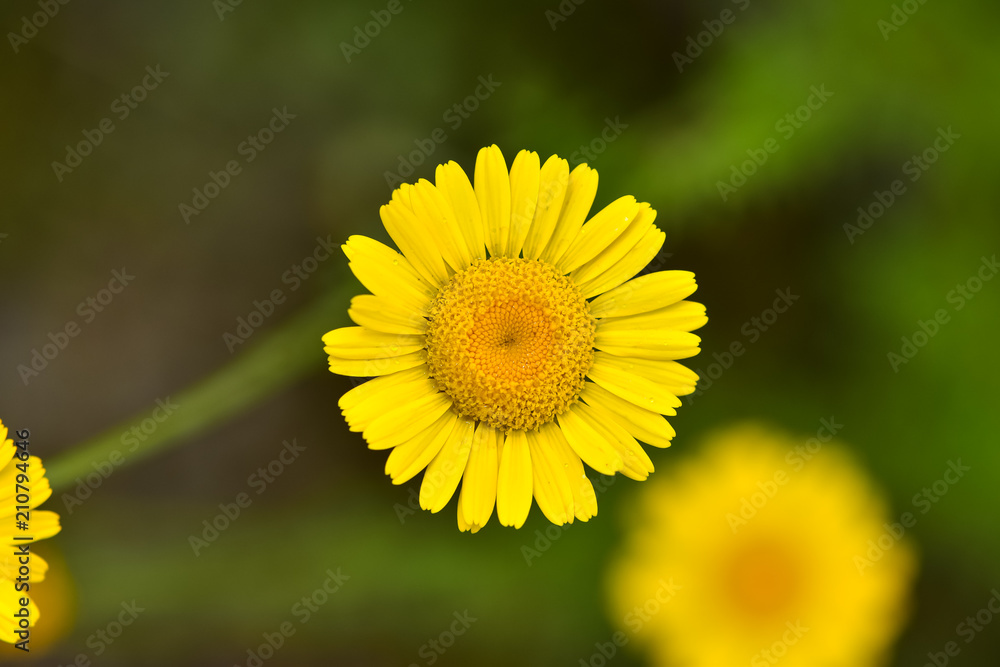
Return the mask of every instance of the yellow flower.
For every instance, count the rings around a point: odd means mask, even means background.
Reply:
[[[682,395],[692,393],[698,376],[675,361],[698,354],[700,339],[689,332],[706,324],[704,306],[683,300],[697,289],[692,272],[662,271],[631,279],[659,253],[665,235],[653,225],[656,211],[629,195],[616,200],[585,222],[596,195],[598,173],[584,164],[570,170],[567,161],[553,155],[542,165],[536,152],[520,151],[509,170],[498,147],[493,146],[479,151],[473,184],[454,161],[437,167],[435,185],[425,180],[398,188],[380,212],[384,226],[403,254],[365,236],[351,236],[343,247],[355,275],[372,293],[353,298],[349,314],[357,326],[333,330],[323,337],[331,371],[345,375],[376,378],[346,393],[339,402],[351,430],[362,432],[371,449],[392,449],[385,468],[395,484],[405,483],[426,468],[419,497],[422,508],[440,512],[462,481],[458,511],[459,528],[475,532],[488,522],[495,506],[500,524],[521,527],[534,497],[548,520],[559,525],[596,516],[597,500],[582,463],[604,474],[620,473],[642,481],[654,468],[638,441],[666,448],[675,432],[662,415],[673,415]]]
[[[716,667],[735,665],[800,667],[867,667],[880,664],[906,618],[915,558],[902,525],[894,523],[870,482],[837,445],[795,439],[754,426],[741,426],[715,435],[700,456],[675,469],[675,475],[645,487],[625,552],[613,563],[608,581],[611,606],[616,622],[654,656],[653,664]],[[653,595],[663,581],[676,585],[677,593],[662,605]],[[872,552],[872,544],[887,548]]]
[[[44,579],[48,566],[46,562],[30,551],[29,543],[56,535],[60,530],[59,517],[54,512],[34,510],[52,494],[41,460],[34,456],[24,457],[8,436],[8,430],[0,420],[0,542],[5,550],[0,556],[0,641],[11,643],[23,641],[24,637],[16,633],[25,631],[24,622],[29,627],[34,626],[39,614],[37,606],[31,599],[30,588],[33,583]],[[27,620],[23,622],[17,614],[21,614],[27,612]],[[27,605],[21,605],[22,599],[27,601]],[[26,520],[26,528],[20,522]]]

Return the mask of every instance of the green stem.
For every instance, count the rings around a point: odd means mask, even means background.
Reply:
[[[228,365],[180,394],[170,397],[180,408],[134,449],[122,445],[122,435],[148,415],[138,415],[70,449],[46,463],[47,475],[54,490],[59,491],[95,470],[92,464],[107,460],[116,451],[125,459],[121,466],[130,464],[182,442],[187,438],[242,412],[259,401],[309,374],[325,367],[321,336],[329,330],[345,323],[347,301],[360,289],[348,280],[345,285],[297,313],[275,330],[267,334],[257,333],[262,339]]]

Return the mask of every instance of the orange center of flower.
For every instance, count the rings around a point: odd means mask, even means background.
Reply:
[[[788,546],[774,541],[764,539],[750,542],[737,550],[729,566],[725,583],[728,587],[731,599],[742,611],[754,618],[775,616],[784,613],[794,602],[800,591],[800,575],[798,562]]]
[[[593,346],[596,324],[589,311],[589,305],[572,281],[547,263],[524,259],[493,258],[478,261],[443,285],[432,305],[426,340],[429,369],[441,389],[451,397],[459,414],[507,430],[531,430],[554,419],[577,399],[593,361]]]

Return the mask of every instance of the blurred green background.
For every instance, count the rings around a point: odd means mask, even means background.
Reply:
[[[435,164],[455,159],[471,174],[477,149],[496,142],[510,161],[521,147],[587,162],[601,173],[597,208],[628,192],[653,205],[668,239],[655,267],[695,270],[709,315],[701,354],[688,365],[703,372],[737,340],[746,350],[679,411],[674,448],[650,453],[660,472],[695,451],[703,431],[745,418],[765,419],[808,437],[831,415],[899,514],[957,458],[973,469],[912,529],[922,560],[912,620],[898,643],[894,665],[916,665],[955,637],[955,625],[984,606],[1000,579],[998,399],[1000,281],[987,281],[958,308],[953,292],[999,251],[998,5],[988,2],[654,2],[650,0],[477,3],[404,0],[388,15],[386,2],[32,2],[17,0],[0,8],[2,116],[0,255],[0,418],[13,429],[30,428],[32,447],[56,473],[60,454],[97,433],[121,434],[124,462],[79,505],[64,500],[79,485],[69,477],[45,507],[61,513],[64,532],[44,546],[63,555],[75,590],[72,625],[38,665],[68,665],[81,654],[101,665],[244,665],[263,637],[290,620],[297,629],[268,665],[575,665],[614,631],[603,602],[603,571],[638,483],[619,478],[599,494],[600,516],[565,529],[530,565],[524,555],[549,525],[536,507],[520,532],[491,525],[475,536],[457,532],[454,501],[439,516],[407,509],[418,482],[394,488],[382,473],[385,457],[348,432],[335,403],[351,382],[328,373],[318,336],[345,323],[347,298],[360,291],[339,251],[326,261],[302,263],[328,237],[334,245],[359,232],[387,241],[377,211],[392,193],[386,177],[423,146],[409,181],[432,177]],[[219,408],[219,392],[178,399],[190,385],[253,354],[263,344],[261,369],[221,387],[259,397],[247,410],[185,437],[170,449],[130,461],[129,428],[169,429]],[[243,491],[254,502],[196,557],[189,540]],[[278,288],[286,298],[233,353],[223,338]],[[961,665],[995,665],[1000,654],[1000,622],[961,650]],[[302,625],[293,608],[339,570],[350,578]],[[36,376],[18,370],[73,320],[81,329]],[[303,450],[258,496],[249,477],[272,461],[292,438]],[[940,308],[950,316],[904,365],[889,362]],[[441,658],[424,648],[466,610],[476,620]],[[94,639],[133,599],[144,611],[111,644]],[[275,109],[295,116],[260,151],[242,143],[270,123]],[[780,288],[800,297],[765,330],[755,325]],[[69,171],[52,166],[89,135],[101,141]],[[181,213],[212,180],[227,183],[197,216]],[[374,13],[392,18],[356,52],[347,49]],[[122,269],[135,278],[105,305],[101,290]],[[180,405],[161,424],[157,400]],[[626,653],[616,664],[644,664],[642,656]],[[218,176],[235,159],[239,174]],[[873,214],[860,228],[859,207]],[[95,133],[107,117],[114,131]]]

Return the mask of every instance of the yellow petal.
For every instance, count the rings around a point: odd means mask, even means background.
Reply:
[[[429,510],[433,513],[440,511],[449,502],[458,486],[465,470],[471,448],[476,421],[467,419],[459,419],[456,426],[445,442],[441,450],[430,463],[425,472],[420,491],[419,500],[421,508]]]
[[[569,180],[569,168],[566,160],[553,155],[541,166],[537,203],[533,219],[523,246],[523,256],[527,259],[538,259],[552,235],[564,204]]]
[[[497,515],[501,525],[521,528],[529,513],[532,499],[532,464],[525,431],[510,431],[505,442],[500,463],[497,487]]]
[[[394,250],[379,242],[364,236],[351,236],[342,248],[349,261],[350,268],[361,283],[375,295],[392,299],[402,307],[427,314],[429,304],[436,294],[436,290],[420,276],[407,259]]]
[[[464,170],[454,160],[437,167],[435,179],[438,188],[449,202],[473,258],[486,259],[483,222],[475,192]]]
[[[572,489],[564,466],[566,465],[558,450],[550,443],[548,437],[540,430],[526,433],[531,460],[533,483],[532,487],[535,500],[543,513],[553,524],[560,525],[572,521],[574,514]]]
[[[322,337],[325,352],[340,359],[381,359],[400,356],[421,350],[424,346],[424,335],[392,334],[370,330],[359,326],[340,328],[329,332]]]
[[[471,525],[485,525],[493,513],[496,497],[499,463],[498,444],[503,438],[503,433],[484,422],[480,422],[476,429],[462,485],[462,496],[460,512],[464,513],[464,521]]]
[[[643,377],[622,370],[613,364],[609,364],[603,353],[597,352],[588,375],[590,379],[610,392],[640,407],[663,414],[674,414],[674,408],[681,406],[681,402],[676,396],[657,384]]]
[[[5,612],[0,618],[0,641],[13,645],[25,639],[17,633],[25,631],[20,624],[22,618],[27,627],[34,627],[39,617],[39,610],[34,600],[27,594],[21,593],[16,590],[13,583],[6,581],[4,586],[0,590],[0,606]],[[21,618],[14,617],[14,610],[21,608],[20,601],[22,597],[26,599],[26,604]],[[35,651],[42,650],[40,646],[36,645]],[[15,649],[9,649],[8,653],[13,654]],[[10,663],[17,658],[13,658],[5,662]]]
[[[695,389],[698,379],[698,375],[686,367],[676,361],[643,359],[634,357],[624,357],[598,351],[603,363],[613,366],[623,371],[648,379],[676,396],[682,396],[692,393]]]
[[[363,383],[346,392],[341,397],[338,402],[339,407],[344,410],[349,409],[378,396],[381,392],[394,386],[427,377],[427,369],[414,368],[407,371],[381,377]]]
[[[505,257],[517,258],[519,256],[533,220],[539,194],[540,168],[538,153],[522,150],[514,159],[510,172],[511,206],[511,218],[509,235],[504,252]]]
[[[548,442],[554,449],[564,464],[573,497],[573,503],[575,518],[585,522],[597,514],[598,510],[596,496],[593,486],[585,473],[582,461],[566,440],[562,430],[554,421],[540,427],[539,431],[544,434]]]
[[[0,543],[10,545],[15,544],[14,537],[18,537],[17,544],[24,544],[51,537],[59,532],[61,528],[58,514],[52,511],[31,509],[28,531],[15,530],[14,515],[3,517],[3,521],[0,525]]]
[[[352,299],[348,313],[351,319],[360,326],[376,331],[392,334],[400,334],[423,335],[427,327],[427,320],[417,311],[399,304],[393,299],[366,294],[357,296]]]
[[[621,285],[626,281],[632,278],[650,263],[658,254],[664,243],[665,234],[653,225],[646,230],[638,243],[626,253],[623,258],[602,273],[586,283],[580,284],[581,291],[587,299],[604,293]]]
[[[458,527],[461,532],[470,532],[474,534],[478,532],[483,526],[482,524],[471,524],[466,521],[464,511],[465,503],[464,499],[465,495],[465,486],[463,482],[463,485],[459,495],[459,507],[457,513],[457,519]],[[492,515],[492,505],[490,511]]]
[[[397,202],[405,208],[412,210],[411,192],[413,185],[409,183],[405,183],[400,185],[397,189],[392,192],[391,199],[392,202]]]
[[[331,355],[328,360],[330,371],[341,375],[359,377],[372,377],[385,375],[409,369],[426,364],[426,353],[421,350],[404,355],[377,359],[345,359]]]
[[[619,317],[652,311],[670,305],[683,299],[693,293],[697,288],[694,274],[688,271],[678,271],[674,270],[651,273],[632,280],[598,297],[591,302],[591,312],[596,318],[609,317]]]
[[[593,258],[571,272],[571,276],[578,285],[584,285],[598,276],[616,264],[637,245],[652,226],[657,213],[646,203],[640,203],[636,212],[631,221],[616,238],[608,244]],[[597,216],[588,223],[592,225]]]
[[[564,203],[551,238],[539,258],[551,264],[556,264],[580,231],[596,196],[598,181],[598,173],[584,164],[575,167],[570,174]]]
[[[576,406],[578,415],[593,429],[614,447],[624,463],[620,473],[630,478],[641,481],[646,479],[650,473],[654,471],[654,466],[646,453],[638,443],[616,420],[603,420],[604,415],[594,410],[591,406],[581,403]]]
[[[411,479],[428,465],[441,449],[459,420],[456,414],[449,410],[444,413],[430,426],[417,436],[392,450],[387,460],[385,470],[392,479],[392,483],[396,485],[403,484]]]
[[[510,228],[511,189],[509,175],[503,155],[496,144],[480,150],[476,162],[474,188],[482,219],[487,249],[492,256],[503,256],[509,236]]]
[[[0,578],[6,579],[9,583],[18,579],[20,566],[23,564],[19,562],[19,556],[14,553],[16,549],[12,548],[0,554]],[[27,556],[29,560],[27,564],[28,570],[28,582],[43,581],[48,570],[49,566],[47,562],[33,551],[29,551]]]
[[[0,468],[5,467],[13,458],[16,452],[16,448],[12,439],[8,439],[8,430],[0,420]]]
[[[583,471],[581,462],[581,473],[571,476],[571,488],[573,489],[575,518],[586,523],[591,518],[598,514],[598,506],[595,492],[592,483]]]
[[[11,523],[14,524],[15,505],[20,505],[25,503],[15,503],[16,496],[21,493],[27,493],[29,498],[27,505],[31,508],[37,507],[50,497],[52,492],[49,481],[45,476],[45,469],[40,459],[35,456],[29,456],[27,463],[27,472],[23,471],[15,465],[8,465],[0,471],[0,513],[9,511],[11,515]],[[23,483],[17,482],[17,476],[23,473],[27,475],[28,481]],[[23,465],[23,461],[17,460],[17,465]]]
[[[427,283],[438,288],[448,279],[449,275],[438,245],[436,231],[429,222],[420,218],[403,202],[409,199],[409,193],[412,186],[405,186],[395,192],[393,201],[380,207],[380,215],[385,228],[402,253]]]
[[[625,232],[638,212],[640,206],[632,195],[628,195],[619,198],[600,211],[585,224],[570,245],[558,264],[564,272],[570,272],[595,258],[609,247],[613,241]]]
[[[623,468],[624,464],[615,447],[583,420],[578,413],[579,406],[575,405],[558,416],[557,420],[568,443],[584,462],[592,468],[605,475],[612,475]]]
[[[343,395],[338,402],[351,431],[359,432],[364,430],[373,420],[382,415],[389,409],[396,408],[403,400],[414,400],[426,394],[437,392],[435,384],[428,376],[428,370],[426,364],[411,369],[375,378],[350,390]]]
[[[708,321],[705,306],[699,303],[684,300],[666,307],[640,314],[623,317],[605,318],[598,321],[598,330],[606,332],[615,331],[630,331],[656,329],[661,329],[690,332],[705,325]]]
[[[426,229],[433,235],[433,239],[447,264],[456,272],[471,266],[472,256],[458,222],[450,205],[442,193],[431,182],[421,178],[416,185],[410,189],[412,206],[415,216],[424,223]]]
[[[413,400],[392,408],[372,421],[364,430],[363,434],[371,449],[386,449],[400,445],[414,438],[427,429],[443,414],[449,411],[453,401],[443,392],[427,392]]]
[[[700,351],[700,339],[697,335],[685,332],[659,329],[630,331],[620,330],[607,331],[598,329],[595,338],[594,347],[615,355],[657,360],[672,360],[693,357]]]
[[[658,413],[639,407],[630,402],[615,395],[596,384],[588,382],[581,393],[581,398],[599,413],[603,413],[607,421],[614,420],[639,441],[661,448],[669,447],[675,431],[663,416]],[[671,414],[675,413],[672,409]]]

